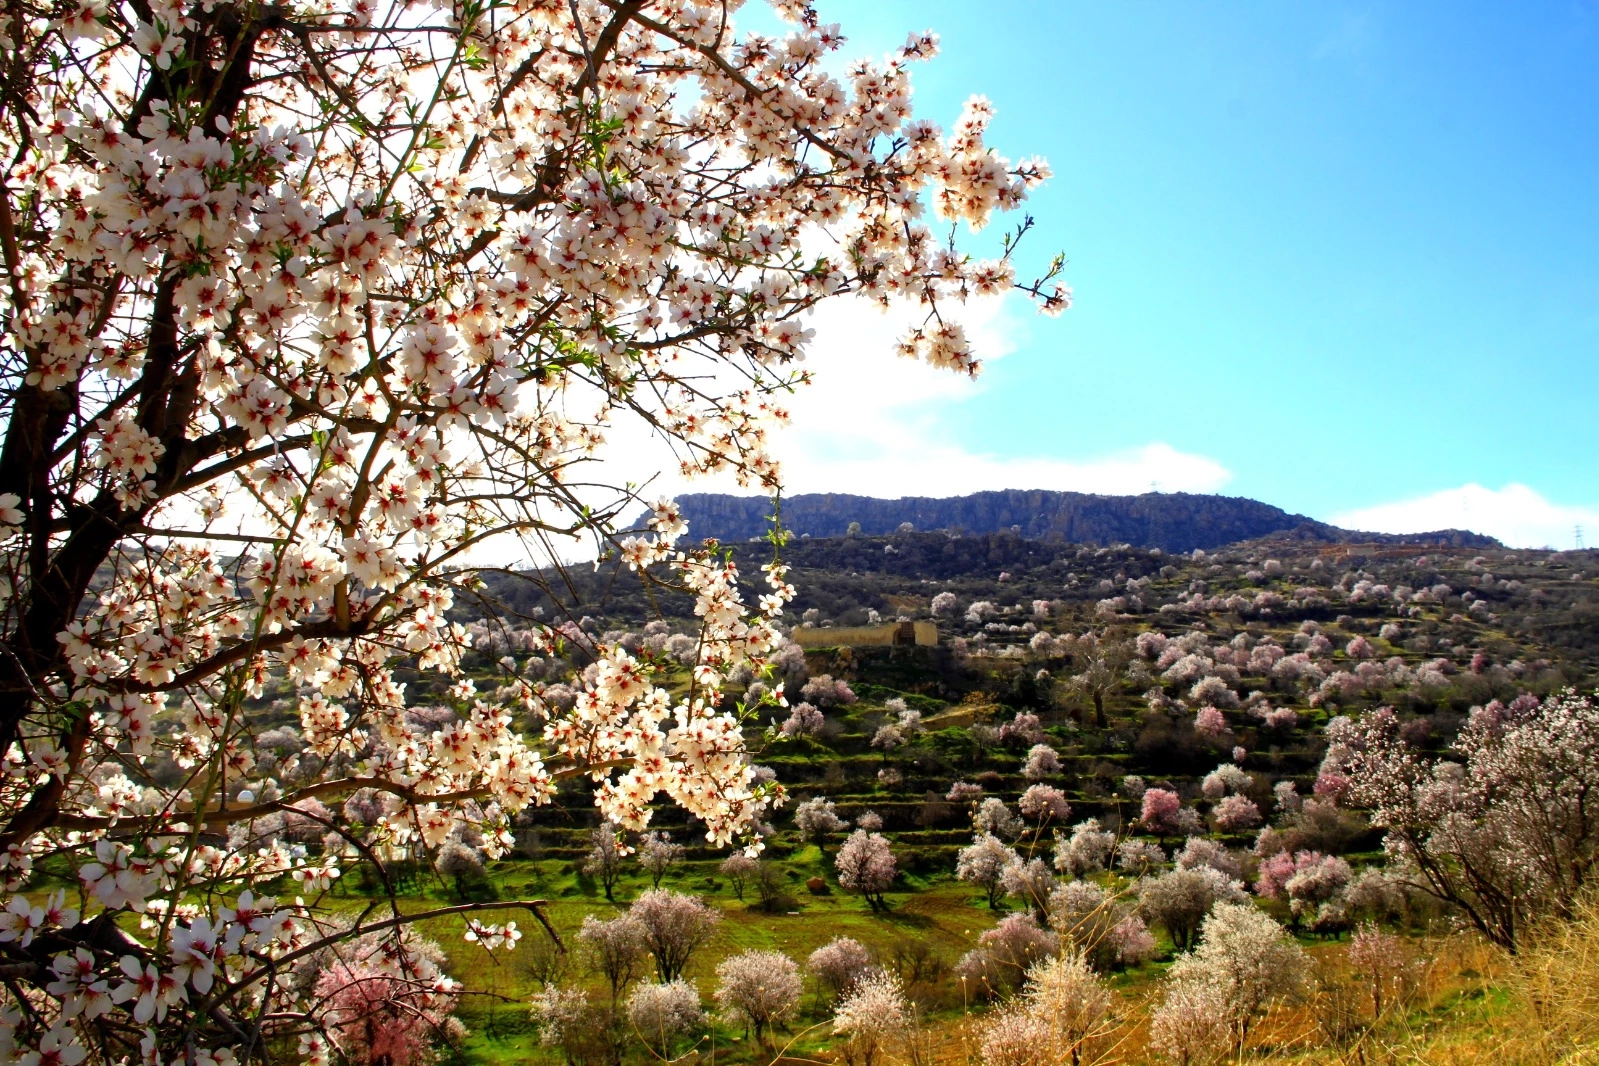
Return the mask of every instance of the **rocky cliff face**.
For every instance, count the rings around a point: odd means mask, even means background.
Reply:
[[[1495,539],[1456,529],[1413,535],[1372,534],[1345,530],[1247,498],[1179,493],[1151,493],[1135,496],[1105,496],[1066,492],[1005,490],[948,498],[908,497],[894,500],[839,494],[806,494],[783,499],[783,524],[789,531],[814,537],[842,537],[852,522],[859,522],[864,535],[890,534],[907,521],[919,531],[944,530],[976,534],[1011,531],[1030,539],[1104,545],[1120,543],[1172,552],[1211,549],[1240,541],[1272,536],[1327,543],[1351,542],[1497,548]],[[710,537],[733,543],[766,534],[772,509],[770,499],[719,494],[689,494],[678,497],[694,540]]]

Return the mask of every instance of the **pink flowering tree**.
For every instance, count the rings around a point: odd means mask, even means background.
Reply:
[[[1219,737],[1228,730],[1225,717],[1220,710],[1212,706],[1204,706],[1197,712],[1194,725],[1196,733],[1207,739],[1214,739]]]
[[[1018,858],[1015,851],[990,833],[976,835],[972,844],[957,852],[956,879],[984,889],[989,908],[994,910],[1004,892],[1002,876],[1008,865]]]
[[[406,972],[407,967],[395,963],[383,969],[370,964],[340,964],[324,972],[314,988],[323,1008],[323,1020],[329,1040],[347,1062],[364,1066],[426,1066],[436,1060],[436,1050],[460,1033],[460,1024],[452,1016],[457,996],[453,982],[441,975]]]
[[[34,936],[0,940],[6,1044],[71,1060],[85,1052],[61,1016],[101,981],[115,992],[99,1057],[195,1058],[311,1032],[311,1008],[271,975],[322,935],[317,916],[338,860],[275,846],[232,854],[214,842],[235,825],[369,788],[398,804],[349,843],[365,856],[428,853],[470,824],[491,861],[512,845],[514,816],[553,799],[561,779],[589,777],[601,816],[627,832],[643,832],[659,799],[683,806],[718,844],[747,840],[781,789],[755,779],[723,685],[742,664],[758,670],[780,647],[777,620],[793,591],[775,562],[749,600],[729,559],[686,547],[678,508],[657,501],[643,530],[623,529],[646,471],[599,465],[652,433],[690,475],[723,472],[764,491],[782,482],[766,446],[811,335],[805,317],[826,300],[862,297],[907,310],[899,354],[965,374],[979,365],[949,305],[1021,286],[1055,312],[1069,301],[1052,276],[1018,286],[1011,239],[998,259],[967,256],[952,236],[1020,205],[1046,166],[1005,160],[983,141],[992,108],[976,97],[948,132],[911,115],[911,66],[936,51],[929,34],[840,78],[829,56],[844,40],[801,1],[778,5],[793,29],[780,40],[740,32],[723,4],[653,0],[535,0],[519,5],[320,0],[300,5],[62,2],[8,10],[3,117],[0,485],[0,752],[16,770],[0,781],[0,872],[15,893],[39,863],[81,880],[88,912],[44,906]],[[550,564],[572,539],[698,600],[687,689],[663,689],[651,665],[572,626],[532,630],[525,652],[578,648],[596,667],[554,699],[520,674],[482,694],[460,672],[472,640],[450,611],[477,583],[476,564],[514,552]],[[271,684],[289,686],[305,750],[267,776],[257,767],[251,705]],[[459,720],[432,731],[408,720],[399,660],[447,690]],[[141,932],[123,914],[181,901],[200,910]],[[254,899],[251,886],[289,876],[300,905]],[[180,766],[181,788],[144,765]]]
[[[887,905],[884,895],[897,877],[897,864],[886,839],[881,834],[858,828],[846,841],[834,860],[840,886],[863,897],[874,911],[885,909]]]
[[[1150,788],[1143,793],[1139,823],[1145,831],[1162,838],[1177,833],[1181,826],[1180,820],[1181,800],[1177,793],[1168,789]]]
[[[1218,829],[1227,832],[1237,832],[1257,827],[1261,824],[1262,816],[1258,806],[1246,796],[1235,794],[1223,797],[1212,810],[1212,817]]]

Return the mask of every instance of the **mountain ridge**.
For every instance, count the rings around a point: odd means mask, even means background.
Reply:
[[[857,521],[862,535],[888,535],[908,521],[919,531],[941,530],[977,534],[1010,531],[1031,539],[1105,545],[1121,543],[1171,552],[1209,550],[1244,541],[1273,537],[1327,543],[1370,543],[1397,546],[1502,548],[1497,539],[1469,531],[1452,529],[1413,534],[1387,534],[1348,530],[1245,497],[1184,493],[1149,493],[1119,496],[1040,490],[992,490],[962,496],[881,498],[839,493],[803,493],[782,500],[783,526],[797,536],[843,537]],[[773,506],[770,497],[693,492],[676,497],[689,526],[691,538],[736,542],[766,535]]]

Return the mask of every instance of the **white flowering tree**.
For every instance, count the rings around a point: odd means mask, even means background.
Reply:
[[[789,585],[775,562],[753,608],[726,557],[679,549],[684,523],[666,502],[636,536],[614,520],[639,494],[603,475],[606,437],[635,427],[664,439],[688,474],[723,472],[765,489],[780,483],[765,443],[810,337],[805,316],[825,299],[859,296],[916,310],[900,354],[968,373],[978,365],[947,303],[1013,287],[1012,238],[997,259],[974,260],[932,228],[1017,207],[1045,167],[1006,161],[983,144],[988,104],[975,99],[949,134],[910,115],[910,64],[935,50],[931,35],[838,78],[823,63],[844,39],[794,0],[777,5],[794,29],[781,40],[737,33],[727,4],[672,0],[342,0],[310,3],[24,0],[7,9],[0,101],[5,183],[0,192],[0,387],[5,417],[0,462],[0,859],[11,893],[0,938],[4,1042],[61,1061],[142,1054],[147,1061],[245,1059],[282,1044],[320,1060],[339,1044],[319,1007],[273,977],[331,935],[318,902],[338,873],[338,855],[425,855],[468,825],[490,859],[505,852],[516,813],[551,800],[560,778],[587,777],[605,819],[638,832],[662,796],[699,818],[713,843],[743,839],[781,790],[752,780],[739,720],[723,710],[722,678],[771,654]],[[596,667],[557,703],[514,675],[491,696],[459,675],[468,640],[451,609],[475,585],[474,562],[518,541],[538,561],[556,536],[575,536],[695,595],[700,623],[689,691],[673,696],[626,650],[589,644]],[[384,815],[357,833],[337,815],[325,828],[347,839],[316,852],[273,839],[239,852],[225,847],[230,828],[363,790]],[[255,760],[259,702],[290,685],[306,750],[264,772]],[[445,680],[462,717],[429,730],[408,720],[398,664]],[[1066,306],[1055,264],[1026,287],[1051,312]],[[395,911],[337,935],[397,930],[412,918]],[[71,911],[49,885],[81,886],[87,906]],[[553,650],[576,633],[537,628],[536,643]],[[481,945],[515,941],[471,918]]]
[[[1542,701],[1517,701],[1510,709],[1497,705],[1475,710],[1454,744],[1454,758],[1433,758],[1404,740],[1397,714],[1385,707],[1353,720],[1339,717],[1328,725],[1330,767],[1348,775],[1350,800],[1371,810],[1372,823],[1385,830],[1385,846],[1397,875],[1407,884],[1459,909],[1486,938],[1513,952],[1529,922],[1548,915],[1569,919],[1599,864],[1599,706],[1593,698],[1566,692]]]

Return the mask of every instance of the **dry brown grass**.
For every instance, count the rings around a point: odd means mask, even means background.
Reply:
[[[1573,923],[1551,923],[1533,932],[1519,956],[1511,957],[1469,933],[1407,941],[1414,969],[1403,993],[1392,998],[1380,1017],[1373,1017],[1360,974],[1350,968],[1344,944],[1310,948],[1319,976],[1311,991],[1293,1002],[1278,1005],[1258,1026],[1242,1066],[1599,1066],[1599,898],[1598,894],[1580,907]],[[1159,1066],[1147,1044],[1149,1010],[1159,998],[1159,981],[1138,981],[1117,989],[1117,1030],[1098,1066]],[[938,1021],[929,1027],[915,1066],[979,1066],[981,1011]]]

